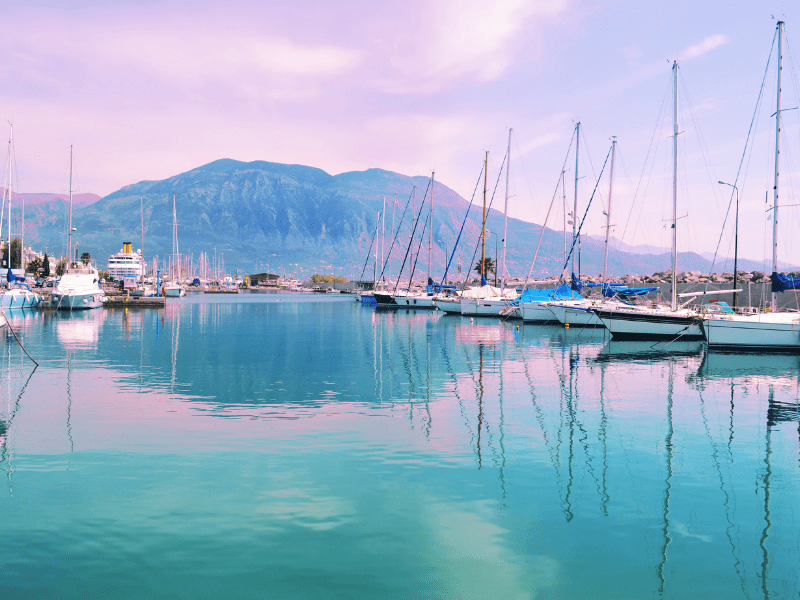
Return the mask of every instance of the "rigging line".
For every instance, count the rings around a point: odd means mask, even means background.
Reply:
[[[441,285],[445,285],[446,278],[454,257],[462,234],[467,221],[468,216],[480,183],[481,178],[483,174],[484,165],[482,161],[481,168],[477,182],[470,201],[468,205],[467,211],[459,232],[454,244],[453,249],[444,274],[442,278]]]
[[[570,259],[574,251],[575,246],[579,238],[579,234],[583,226],[593,199],[597,190],[605,168],[608,162],[608,160],[611,154],[611,147],[608,152],[596,184],[587,206],[580,224],[577,230],[577,233],[571,247],[564,266],[561,270],[561,274],[559,276],[559,284],[563,279],[563,273],[569,264]]]
[[[382,268],[380,276],[378,280],[383,281],[386,268],[389,263],[389,257],[391,257],[392,251],[399,235],[404,219],[406,213],[411,201],[416,186],[413,186],[408,198],[407,202],[400,220],[397,227],[389,252],[385,261]]]
[[[482,220],[482,229],[485,229],[486,220],[488,219],[493,202],[500,180],[507,157],[505,156],[501,165],[493,192],[489,204],[487,208],[485,217]],[[472,258],[470,262],[470,268],[465,273],[465,280],[464,285],[466,285],[466,277],[472,270],[473,262],[477,254],[478,247],[482,236],[478,236]],[[482,270],[485,271],[485,269],[482,264]],[[495,256],[495,261],[498,259]],[[485,278],[485,273],[482,274]]]
[[[566,164],[569,157],[572,145],[576,135],[575,129],[573,129],[573,134],[571,137],[570,143],[554,190],[553,196],[544,221],[542,225],[540,234],[536,249],[523,286],[523,294],[528,284],[537,259],[548,220],[557,196]]]
[[[367,256],[359,279],[362,279],[370,257],[372,249],[372,246],[375,240],[377,233],[378,228],[377,225],[373,234],[371,242],[369,247]],[[381,212],[379,210],[378,217],[378,221],[380,221]]]
[[[430,219],[426,219],[423,225],[423,229],[421,233],[417,250],[416,256],[413,261],[411,268],[411,273],[409,279],[409,292],[413,281],[413,278],[419,258],[421,247],[424,241],[425,233],[426,232],[428,223]]]
[[[744,149],[738,167],[734,185],[738,184],[744,161],[747,154],[747,148],[751,138],[758,109],[763,97],[763,93],[775,44],[777,37],[777,28],[773,39],[759,92],[757,98],[756,104],[749,128]],[[714,273],[714,267],[725,227],[733,203],[735,190],[732,188],[727,212],[723,221],[722,228],[710,269],[710,273]],[[708,289],[707,283],[704,291]]]
[[[417,227],[427,196],[428,189],[430,188],[430,180],[426,191],[421,203],[419,210],[417,214],[411,234],[411,238],[407,247],[403,262],[400,269],[396,283],[395,282],[394,293],[396,293],[403,270],[405,266]]]
[[[644,176],[647,171],[648,160],[652,151],[656,136],[660,128],[671,85],[671,83],[666,86],[664,97],[658,114],[646,155],[636,188],[629,213],[622,234],[621,239],[625,239],[628,227],[631,220]],[[644,207],[644,202],[640,206],[639,213],[636,220],[635,229],[641,220],[641,214]],[[617,266],[620,267],[621,256],[617,252]],[[648,179],[648,188],[649,186],[649,177]]]
[[[588,141],[586,140],[585,129],[585,124],[582,128],[580,133],[582,138],[584,139],[584,150],[589,162],[593,178],[596,177],[589,149]],[[607,208],[603,202],[602,190],[599,195],[600,195],[601,204],[603,204],[603,208]]]

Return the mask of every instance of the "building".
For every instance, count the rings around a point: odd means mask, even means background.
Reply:
[[[132,252],[132,242],[124,242],[123,247],[121,251],[109,257],[107,270],[110,278],[117,280],[121,280],[126,277],[135,277],[137,280],[146,274],[146,266],[140,250]]]

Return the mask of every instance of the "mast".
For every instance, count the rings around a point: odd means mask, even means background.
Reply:
[[[383,209],[381,213],[381,217],[380,244],[381,248],[380,255],[380,263],[383,264],[385,257],[385,222],[386,202],[385,195],[383,195]],[[377,259],[377,245],[376,247],[376,261]],[[376,232],[377,235],[377,229]]]
[[[488,168],[488,150],[485,153],[484,179],[483,202],[483,208],[482,229],[481,242],[482,246],[481,253],[481,271],[482,279],[481,284],[483,284],[483,280],[485,280],[486,270],[485,256],[486,212],[486,204],[488,180],[487,170]]]
[[[673,196],[672,219],[672,259],[671,298],[670,305],[673,312],[677,307],[677,232],[676,228],[677,212],[677,175],[678,153],[678,137],[679,133],[678,116],[678,94],[677,82],[678,64],[676,59],[673,65],[673,101],[674,125],[673,148]]]
[[[577,230],[577,207],[578,185],[579,148],[580,130],[580,121],[576,125],[576,143],[575,166],[574,191],[573,226],[573,244],[575,243],[578,235]],[[571,260],[571,270],[573,274],[575,271],[575,254],[573,253]]]
[[[143,241],[144,239],[143,216],[143,194],[140,198],[140,204],[141,226],[141,262],[144,268],[143,270],[142,277],[146,276],[146,266],[144,262],[144,245]]]
[[[610,227],[612,199],[614,164],[616,143],[616,136],[612,136],[612,148],[610,174],[609,185],[609,194],[608,207],[606,213],[606,226],[605,245],[604,256],[603,279],[604,284],[607,280],[608,254]]]
[[[780,20],[777,24],[778,30],[778,56],[777,89],[776,126],[775,170],[774,177],[773,231],[772,273],[777,273],[778,269],[777,249],[778,247],[778,219],[779,197],[779,168],[780,146],[781,114],[781,92],[782,70],[782,37],[784,22]],[[773,290],[771,298],[771,307],[772,311],[776,311],[777,299],[777,294]]]
[[[69,188],[69,207],[68,240],[69,256],[67,262],[68,269],[73,259],[72,256],[73,252],[72,247],[72,233],[73,229],[72,222],[72,210],[73,206],[72,197],[72,182],[73,160],[73,147],[71,144],[70,149],[70,165]]]
[[[178,259],[177,232],[176,207],[175,197],[175,193],[173,193],[173,261],[172,274],[173,284],[176,283],[177,278],[179,274],[175,270],[175,264]]]
[[[7,175],[6,192],[8,195],[8,218],[7,243],[8,269],[10,270],[12,266],[11,237],[11,202],[12,202],[10,189],[11,183],[11,174],[13,141],[13,125],[9,121],[10,129],[8,155],[8,164]]]
[[[507,154],[506,175],[505,205],[504,212],[504,221],[503,242],[502,249],[503,251],[501,273],[501,296],[504,291],[505,286],[505,282],[507,251],[507,242],[506,244],[507,232],[508,204],[509,194],[510,164],[510,160],[511,138],[513,129],[509,127],[509,134]]]
[[[432,245],[433,241],[432,237],[433,231],[434,203],[433,205],[434,196],[435,171],[432,171],[431,180],[431,193],[430,216],[429,241],[429,250],[428,255],[429,263],[428,278],[431,279],[432,277]]]

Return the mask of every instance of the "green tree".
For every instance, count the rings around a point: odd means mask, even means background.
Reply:
[[[38,257],[34,257],[26,266],[26,273],[30,273],[36,276],[43,267],[42,259]]]
[[[21,251],[21,240],[18,238],[13,238],[11,242],[11,268],[20,268],[22,252]],[[8,247],[7,244],[3,247],[2,267],[9,268],[8,257]]]
[[[474,269],[477,273],[481,275],[485,275],[488,273],[496,273],[496,266],[494,260],[490,257],[485,257],[484,267],[486,268],[482,268],[481,261],[479,260],[475,263]]]
[[[66,258],[63,258],[58,261],[55,271],[56,276],[61,277],[64,273],[65,269],[66,271],[67,262]]]
[[[47,253],[45,253],[43,261],[43,277],[45,278],[49,277],[51,273],[50,270],[50,261]]]
[[[91,260],[91,256],[89,252],[83,252],[81,255],[80,259],[81,261],[84,265],[88,265]]]

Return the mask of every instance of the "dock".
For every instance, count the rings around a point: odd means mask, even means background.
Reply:
[[[108,296],[103,304],[103,308],[163,308],[166,303],[166,297],[144,297],[124,296],[120,295],[118,296]]]

